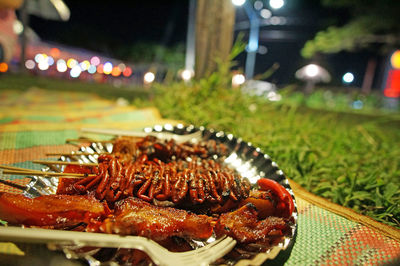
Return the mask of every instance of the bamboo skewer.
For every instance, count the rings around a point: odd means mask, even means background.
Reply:
[[[91,176],[96,176],[94,175],[87,174],[69,173],[61,173],[47,172],[36,170],[22,168],[9,166],[1,165],[0,164],[0,168],[5,170],[1,170],[1,174],[19,175],[36,176],[41,176],[50,178],[53,177],[74,178],[81,178]]]
[[[66,139],[66,143],[76,142],[80,142],[80,143],[84,142],[91,143],[112,143],[115,141],[113,140],[98,140],[92,139],[80,138],[78,139]]]
[[[98,163],[87,163],[75,162],[57,161],[50,161],[38,160],[34,160],[31,162],[35,163],[47,165],[69,165],[86,166],[98,166]]]
[[[94,155],[111,154],[108,152],[102,152],[98,153],[94,152],[93,153],[89,152],[72,152],[68,153],[46,153],[46,156],[79,156],[81,155],[85,156]]]
[[[25,190],[26,188],[26,187],[15,183],[7,180],[0,179],[0,183],[1,183],[5,185],[13,187],[21,190]]]

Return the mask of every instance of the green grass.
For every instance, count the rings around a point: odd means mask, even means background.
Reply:
[[[260,148],[274,159],[288,176],[310,191],[316,194],[387,224],[400,228],[400,118],[399,114],[367,115],[311,109],[306,107],[271,103],[264,99],[244,95],[238,90],[226,88],[220,80],[202,80],[189,86],[181,83],[174,83],[167,86],[158,86],[155,100],[149,104],[157,106],[165,117],[182,120],[195,125],[201,125],[234,134]]]
[[[152,105],[158,107],[165,118],[179,119],[198,126],[201,125],[234,134],[260,148],[274,159],[289,178],[294,180],[310,191],[316,194],[387,224],[400,228],[400,115],[395,113],[389,114],[373,114],[369,115],[310,108],[299,105],[269,102],[265,99],[243,95],[239,90],[227,87],[230,77],[220,73],[215,73],[209,78],[187,84],[176,82],[166,85],[157,85],[151,89],[154,93],[152,100],[147,99],[145,93],[136,95],[132,89],[127,95],[125,88],[117,89],[106,85],[86,84],[30,77],[6,76],[0,78],[0,89],[25,89],[33,85],[46,89],[73,90],[95,92],[102,96],[109,98],[125,97],[138,106]]]

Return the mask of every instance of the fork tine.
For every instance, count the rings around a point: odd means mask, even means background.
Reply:
[[[222,248],[219,249],[216,249],[214,253],[209,257],[205,258],[210,262],[212,262],[222,257],[232,250],[236,244],[236,240],[235,240],[231,238],[227,238],[224,244],[222,241],[221,244],[217,245]],[[228,241],[229,239],[229,243]]]
[[[211,244],[197,250],[199,252],[185,255],[185,256],[181,258],[189,264],[193,264],[196,263],[196,265],[207,265],[212,262],[213,262],[222,257],[226,254],[236,245],[236,241],[230,237],[222,238],[223,240],[219,241],[215,241],[212,246]],[[187,253],[189,252],[184,252]]]

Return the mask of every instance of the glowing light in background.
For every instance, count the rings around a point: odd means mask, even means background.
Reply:
[[[56,68],[58,69],[56,70],[62,73],[66,71],[67,71],[67,63],[64,61],[66,60],[60,59],[57,61]]]
[[[80,63],[80,66],[83,71],[85,71],[89,69],[90,65],[90,64],[88,60],[84,60],[84,61]]]
[[[47,58],[47,62],[49,66],[52,66],[54,63],[54,58],[52,56],[48,56]]]
[[[194,76],[194,72],[192,70],[186,69],[181,72],[181,77],[184,81],[188,81]]]
[[[110,74],[112,72],[113,68],[113,66],[111,62],[106,62],[103,67],[103,73],[106,74]]]
[[[103,64],[101,64],[97,66],[97,73],[101,74],[105,73],[103,71]]]
[[[392,67],[396,69],[400,69],[400,50],[396,50],[398,51],[395,51],[392,55],[390,59],[391,65]]]
[[[18,20],[15,20],[13,24],[13,30],[15,34],[20,35],[23,31],[24,28],[22,23]]]
[[[95,56],[90,59],[90,63],[95,66],[98,66],[100,64],[100,60],[99,57]]]
[[[31,60],[33,59],[28,59],[27,61],[26,59],[25,66],[26,68],[31,70],[35,68],[35,61]]]
[[[119,67],[117,66],[113,68],[111,74],[112,76],[116,77],[120,75],[121,75],[121,71]]]
[[[72,68],[71,69],[77,65],[78,65],[78,61],[76,59],[72,58],[71,58],[67,60],[67,64],[68,68]]]
[[[80,66],[79,65],[75,65],[71,70],[70,72],[70,76],[73,78],[78,78],[80,75],[82,71]]]
[[[60,50],[57,48],[51,48],[50,53],[50,55],[56,58],[60,56]]]
[[[43,71],[48,70],[49,66],[48,62],[46,61],[48,60],[41,60],[38,64],[38,68]]]
[[[245,2],[245,0],[232,0],[232,3],[236,6],[242,6]]]
[[[263,8],[263,4],[262,1],[258,0],[254,2],[254,5],[253,5],[256,10],[259,10]]]
[[[267,19],[271,17],[272,15],[271,11],[267,9],[262,9],[260,12],[260,16],[264,18],[265,19]]]
[[[284,5],[284,1],[282,0],[270,0],[269,3],[271,7],[271,8],[276,9],[282,8]]]
[[[319,73],[319,69],[317,65],[313,64],[310,64],[306,66],[305,70],[305,74],[309,77],[316,77]]]
[[[132,69],[130,67],[126,67],[123,72],[123,76],[128,77],[132,75]]]
[[[90,65],[87,71],[88,71],[88,73],[92,74],[96,73],[96,69],[97,71],[96,66],[92,65]]]
[[[120,63],[118,66],[119,69],[123,72],[125,70],[126,66],[124,63]]]
[[[151,72],[147,72],[146,74],[145,72],[144,79],[144,83],[148,84],[152,83],[155,79],[155,74]]]
[[[34,58],[34,59],[36,63],[40,63],[41,61],[45,60],[45,58],[44,54],[36,54]]]
[[[348,72],[344,74],[342,78],[342,79],[344,83],[348,83],[348,84],[354,81],[354,75],[350,72]]]
[[[232,86],[236,87],[241,85],[244,84],[245,80],[246,80],[244,75],[242,74],[234,74],[232,78]]]
[[[0,72],[7,72],[8,70],[8,64],[4,62],[3,62],[1,63],[0,64]]]

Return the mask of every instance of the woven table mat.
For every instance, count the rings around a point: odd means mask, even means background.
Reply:
[[[81,136],[79,128],[113,128],[133,130],[155,125],[169,123],[177,125],[177,121],[162,119],[156,108],[139,109],[112,101],[103,99],[93,94],[64,92],[54,92],[35,88],[23,93],[12,91],[0,91],[0,164],[4,164],[33,169],[40,169],[41,165],[33,164],[32,160],[49,158],[45,154],[51,152],[64,153],[78,150],[76,145],[66,144],[66,139],[75,139]],[[299,214],[298,219],[298,232],[293,246],[287,251],[283,252],[273,261],[269,261],[266,265],[376,265],[395,264],[400,256],[400,235],[399,230],[389,227],[322,199],[304,190],[294,182],[289,181],[295,194]],[[10,243],[0,243],[0,253],[19,255],[24,254],[16,246]],[[29,182],[28,178],[12,176],[9,181],[24,185]],[[18,189],[0,184],[0,191],[19,193]],[[98,135],[94,136],[99,139]]]

